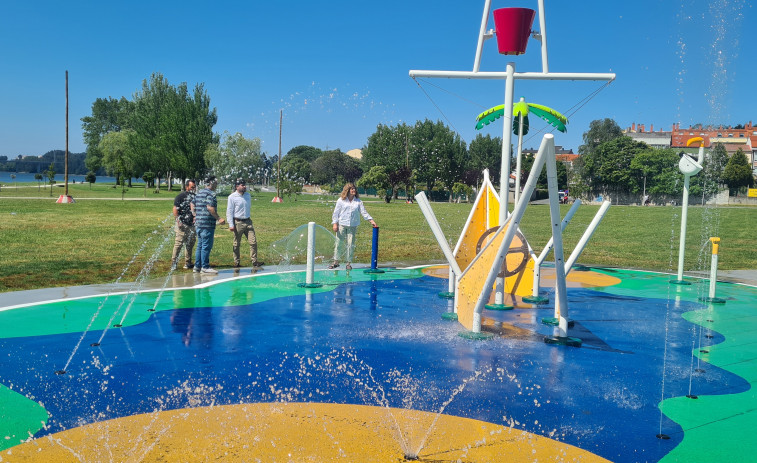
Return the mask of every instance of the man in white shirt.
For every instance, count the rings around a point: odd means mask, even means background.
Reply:
[[[235,191],[228,196],[227,211],[227,221],[229,225],[229,229],[234,235],[233,245],[234,267],[240,267],[240,244],[243,236],[246,238],[250,246],[250,256],[253,268],[259,268],[263,266],[263,263],[258,261],[257,256],[257,243],[255,231],[252,223],[250,214],[251,210],[251,199],[250,195],[246,190],[246,182],[242,179],[235,180]]]

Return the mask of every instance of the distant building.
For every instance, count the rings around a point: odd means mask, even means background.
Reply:
[[[574,154],[572,149],[566,149],[559,145],[555,145],[555,154],[559,156],[560,155],[572,155]],[[522,149],[522,155],[533,156],[538,152],[539,149],[529,148],[527,149]]]
[[[654,131],[653,125],[650,125],[650,130],[646,132],[645,127],[642,123],[637,127],[634,122],[631,127],[623,131],[624,134],[636,141],[643,142],[652,147],[657,148],[671,148],[672,132],[659,130],[658,133]]]
[[[354,149],[347,151],[345,154],[355,159],[360,160],[362,159],[362,150],[360,149]]]
[[[560,145],[556,145],[555,148],[556,160],[565,163],[569,169],[572,169],[574,161],[579,158],[579,154],[574,154],[572,149],[565,149]],[[522,153],[524,157],[531,157],[535,156],[539,149],[529,148],[527,149],[523,149]]]
[[[679,123],[673,124],[671,131],[667,132],[662,130],[655,132],[651,124],[648,132],[644,125],[634,123],[628,128],[622,132],[635,140],[642,141],[653,147],[664,148],[685,148],[688,140],[695,137],[703,137],[705,148],[709,148],[718,142],[725,147],[730,156],[740,149],[745,153],[751,165],[757,168],[757,129],[750,120],[743,128],[721,127],[695,125],[682,130]]]

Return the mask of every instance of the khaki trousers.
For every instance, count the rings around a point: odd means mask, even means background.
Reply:
[[[257,256],[257,244],[255,231],[251,219],[240,220],[238,219],[234,219],[234,234],[233,247],[234,265],[239,266],[240,264],[240,245],[242,241],[242,237],[246,237],[247,240],[250,246],[250,254],[251,262],[253,265],[258,261]]]
[[[172,265],[176,265],[182,246],[186,246],[186,251],[184,255],[185,259],[185,265],[190,266],[191,262],[192,250],[194,246],[196,239],[194,227],[190,225],[186,225],[177,219],[175,227],[175,242],[172,257]]]

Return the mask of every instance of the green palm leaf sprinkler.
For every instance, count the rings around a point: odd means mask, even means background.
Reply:
[[[528,133],[528,114],[532,113],[541,118],[561,132],[565,133],[567,129],[568,120],[566,116],[555,110],[546,106],[533,103],[526,103],[523,99],[513,105],[513,116],[515,116],[513,123],[513,133],[518,133],[519,123],[519,116],[523,116],[524,131],[524,135]],[[485,126],[498,119],[504,114],[504,105],[498,105],[487,110],[478,115],[476,119],[476,130],[480,130]]]
[[[522,97],[521,100],[513,105],[513,120],[512,127],[513,133],[518,134],[518,152],[516,160],[516,174],[515,203],[519,200],[520,188],[522,141],[523,135],[528,134],[529,124],[528,114],[532,113],[541,118],[561,132],[565,133],[567,130],[566,126],[568,122],[567,117],[555,110],[546,106],[533,103],[527,103]],[[498,105],[487,110],[477,116],[476,121],[476,130],[479,130],[499,118],[504,114],[504,105]]]

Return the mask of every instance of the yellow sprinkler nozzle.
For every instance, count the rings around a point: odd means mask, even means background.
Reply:
[[[711,237],[710,240],[712,244],[712,252],[713,256],[718,254],[720,239],[719,237]]]
[[[687,139],[686,146],[688,147],[692,145],[693,144],[698,143],[702,144],[704,141],[703,137],[695,137],[688,140]]]

